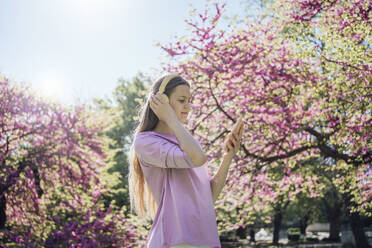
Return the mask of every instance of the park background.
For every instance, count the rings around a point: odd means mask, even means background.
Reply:
[[[371,224],[372,169],[371,124],[371,2],[364,0],[344,1],[340,0],[216,1],[93,1],[1,1],[0,6],[0,29],[2,36],[0,47],[0,118],[1,122],[0,155],[0,244],[5,247],[142,247],[152,222],[139,219],[130,212],[127,181],[128,169],[128,153],[137,121],[139,109],[146,99],[146,92],[156,78],[166,72],[178,72],[192,84],[192,110],[187,126],[209,155],[208,167],[212,175],[218,170],[224,138],[240,114],[247,127],[242,140],[242,145],[230,168],[228,181],[215,207],[219,233],[226,247],[244,245],[235,240],[248,236],[251,229],[265,228],[273,235],[255,246],[279,245],[281,228],[288,231],[288,244],[333,242],[356,247],[368,247],[368,228]],[[329,223],[328,236],[322,241],[306,232],[311,223]],[[350,231],[350,240],[342,240],[345,232]]]

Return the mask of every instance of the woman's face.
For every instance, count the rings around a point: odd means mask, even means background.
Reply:
[[[189,86],[185,85],[179,85],[174,88],[174,89],[169,98],[169,102],[171,106],[175,112],[179,120],[184,124],[186,124],[187,117],[191,109],[190,104],[190,96],[191,98],[190,90]]]

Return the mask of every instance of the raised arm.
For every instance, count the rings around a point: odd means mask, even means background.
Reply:
[[[203,165],[207,161],[207,157],[198,143],[192,136],[184,127],[180,121],[172,108],[168,102],[163,99],[160,94],[156,94],[156,95],[152,97],[150,102],[150,106],[160,120],[164,121],[168,126],[174,133],[177,139],[181,149],[187,154],[193,163],[194,167],[198,167]]]
[[[218,170],[216,174],[212,179],[210,185],[211,183],[211,188],[213,200],[214,204],[215,203],[226,182],[229,167],[233,158],[239,149],[244,126],[242,119],[241,117],[236,123],[232,131],[228,136],[225,142],[225,152],[223,156],[222,161]]]
[[[167,124],[172,130],[174,133],[182,150],[188,154],[188,155],[191,159],[196,167],[201,166],[207,161],[207,157],[200,146],[197,142],[188,131],[184,127],[175,115],[174,116],[168,119]]]

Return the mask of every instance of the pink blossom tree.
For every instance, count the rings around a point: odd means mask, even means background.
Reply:
[[[83,247],[134,247],[136,235],[134,228],[123,216],[112,213],[110,208],[106,210],[99,199],[101,192],[107,190],[99,178],[102,169],[106,166],[105,159],[105,150],[108,142],[101,135],[106,124],[103,119],[89,112],[88,108],[84,106],[76,106],[71,110],[66,109],[62,106],[54,103],[48,103],[44,100],[38,98],[26,87],[2,78],[0,82],[0,123],[1,128],[0,145],[0,238],[2,245],[11,247],[15,243],[21,246],[32,247],[64,247],[73,245]]]
[[[371,207],[371,145],[371,100],[371,64],[364,58],[370,51],[370,36],[364,34],[363,30],[370,33],[370,25],[365,21],[370,9],[370,3],[366,1],[314,1],[275,1],[273,18],[260,19],[229,30],[219,30],[218,25],[225,5],[214,4],[215,11],[209,10],[186,22],[192,27],[192,35],[162,47],[174,60],[163,68],[171,72],[178,72],[192,83],[194,111],[188,127],[200,138],[201,142],[208,150],[210,158],[218,160],[221,155],[222,140],[238,116],[243,116],[247,128],[242,141],[242,148],[231,169],[225,192],[226,197],[220,200],[220,204],[231,203],[235,206],[242,206],[257,193],[259,199],[269,197],[276,203],[283,192],[277,188],[255,191],[263,185],[269,184],[298,188],[305,183],[308,192],[315,187],[316,178],[312,176],[302,177],[299,181],[284,179],[282,173],[295,176],[299,169],[311,165],[305,162],[311,159],[320,158],[328,162],[323,164],[340,173],[339,188],[347,187],[354,210],[368,214]],[[348,13],[347,9],[363,13],[362,18]],[[275,168],[280,168],[281,174],[273,173]],[[347,163],[346,171],[338,166]],[[345,60],[343,56],[354,59]],[[333,30],[331,36],[327,30]],[[342,17],[347,14],[347,21]],[[274,177],[267,177],[268,172]]]

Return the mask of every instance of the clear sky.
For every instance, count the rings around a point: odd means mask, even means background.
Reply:
[[[160,68],[160,61],[164,60],[165,52],[154,44],[158,42],[164,44],[174,39],[175,35],[180,36],[188,32],[188,25],[183,21],[189,17],[189,13],[192,8],[204,9],[206,0],[53,0],[0,0],[0,73],[13,80],[31,83],[33,88],[43,94],[50,95],[66,103],[72,103],[75,97],[80,97],[83,101],[96,97],[109,96],[117,84],[118,78],[131,79],[140,71],[157,78]],[[230,16],[241,11],[241,0],[229,0],[226,15]]]

